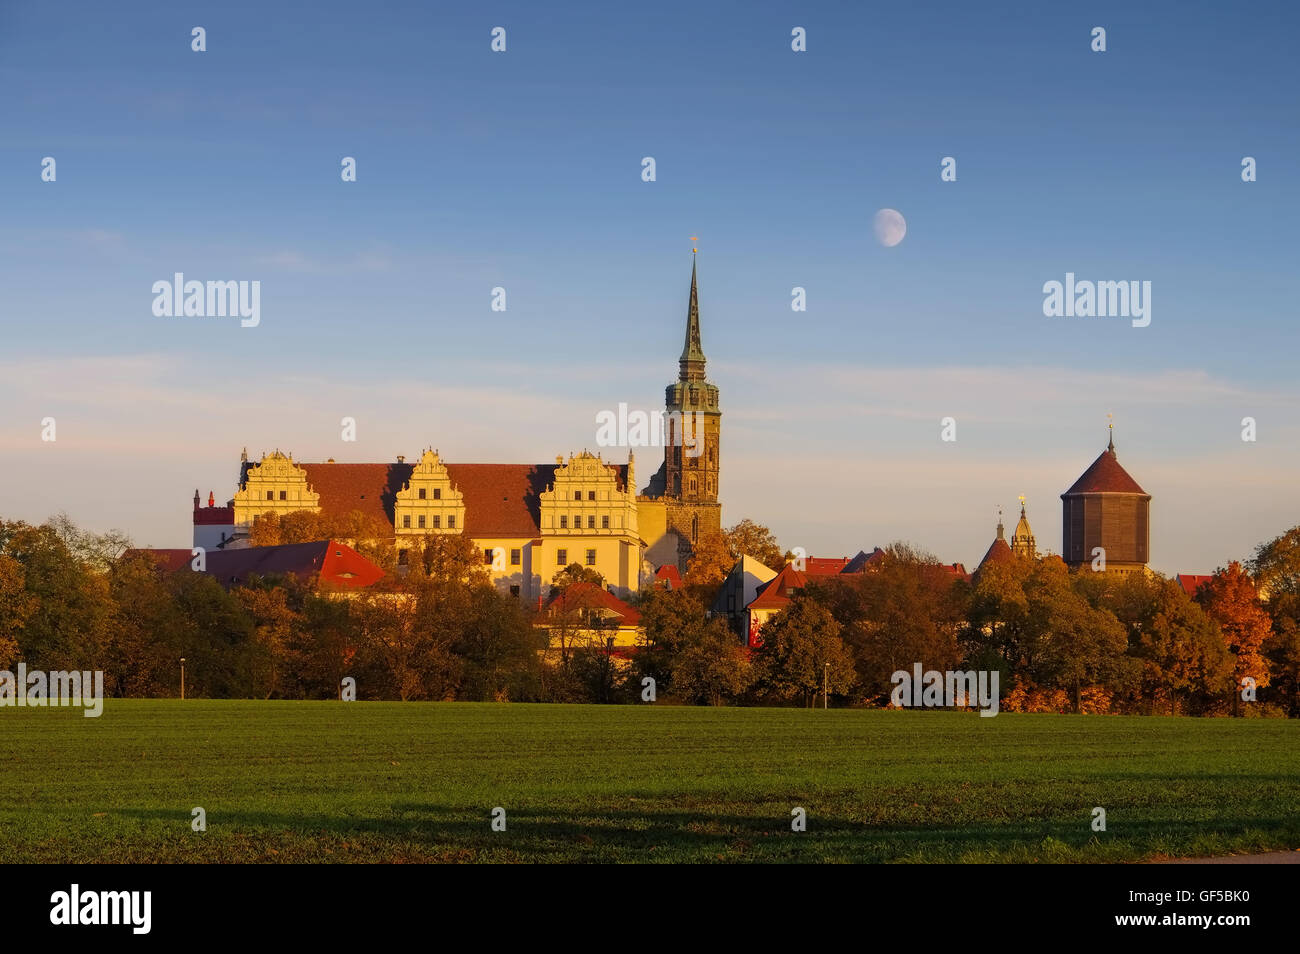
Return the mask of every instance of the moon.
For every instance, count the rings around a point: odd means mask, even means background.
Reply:
[[[874,231],[877,242],[886,247],[895,247],[904,239],[907,229],[906,219],[895,209],[885,208],[877,211],[874,217]]]

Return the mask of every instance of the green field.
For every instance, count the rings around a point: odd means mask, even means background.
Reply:
[[[879,711],[467,704],[108,700],[101,719],[85,719],[78,709],[0,709],[0,859],[8,862],[687,861],[1111,861],[1300,848],[1300,723],[1276,720],[1189,719]],[[506,809],[507,831],[491,832],[489,814],[496,805]],[[1107,832],[1089,828],[1093,806],[1107,809]],[[205,808],[209,830],[191,831],[191,808]],[[791,832],[791,808],[807,812],[807,832]]]

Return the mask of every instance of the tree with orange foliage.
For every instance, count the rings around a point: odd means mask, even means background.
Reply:
[[[1253,678],[1258,688],[1269,685],[1269,667],[1262,648],[1272,633],[1271,620],[1260,603],[1254,583],[1238,562],[1234,561],[1225,568],[1219,568],[1210,580],[1198,592],[1196,599],[1220,627],[1226,644],[1235,659],[1232,704],[1233,716],[1239,715],[1240,692],[1243,678]]]

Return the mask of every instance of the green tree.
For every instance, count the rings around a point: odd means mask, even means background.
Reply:
[[[748,650],[740,645],[723,619],[711,619],[701,626],[692,627],[684,633],[670,662],[671,672],[670,685],[674,695],[685,701],[717,706],[742,695],[753,682],[753,667]]]
[[[762,631],[762,642],[754,657],[756,679],[755,686],[761,695],[785,701],[799,699],[810,707],[827,680],[831,693],[842,694],[850,692],[856,680],[853,659],[840,637],[840,625],[827,609],[812,599],[797,593],[791,604],[767,622]]]

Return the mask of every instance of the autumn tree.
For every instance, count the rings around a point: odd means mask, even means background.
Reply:
[[[282,543],[281,532],[282,519],[278,513],[271,511],[259,515],[255,515],[248,533],[248,546],[253,547],[277,546]]]
[[[1197,593],[1197,601],[1218,624],[1228,649],[1234,658],[1232,700],[1232,711],[1234,716],[1239,714],[1240,694],[1244,679],[1251,678],[1260,689],[1269,685],[1270,673],[1263,646],[1272,634],[1271,620],[1259,602],[1255,586],[1240,564],[1234,561],[1225,568],[1218,569],[1212,577]]]
[[[930,554],[901,542],[886,547],[883,558],[864,573],[810,579],[801,593],[825,606],[839,625],[844,642],[852,651],[860,688],[867,697],[888,698],[891,674],[921,661],[927,668],[952,669],[961,657],[957,638],[965,613],[964,591],[955,587],[954,575]],[[767,639],[767,625],[763,628],[763,639]]]
[[[1300,525],[1269,541],[1259,545],[1247,566],[1251,577],[1255,580],[1261,595],[1268,600],[1287,594],[1300,596]]]
[[[729,529],[704,535],[693,547],[684,583],[700,601],[707,604],[717,586],[721,584],[739,559],[743,556],[748,556],[775,570],[781,569],[785,564],[785,559],[773,533],[768,528],[746,518]]]
[[[182,640],[186,625],[163,567],[148,553],[138,553],[119,560],[109,573],[109,589],[112,602],[111,638],[106,663],[106,691],[111,695],[133,697],[169,697],[179,694],[179,659],[187,652]]]
[[[490,581],[489,567],[484,561],[482,552],[471,538],[457,533],[442,534],[429,534],[419,539],[416,551],[416,559],[411,562],[411,566],[420,570],[427,578],[435,583],[449,583],[470,584]]]
[[[0,669],[7,669],[19,656],[18,634],[21,630],[25,621],[36,608],[35,599],[25,588],[25,575],[21,564],[11,556],[0,554]]]
[[[724,536],[734,565],[735,561],[746,555],[757,560],[771,569],[778,570],[785,564],[784,553],[771,530],[747,518],[725,531]]]
[[[694,546],[683,582],[700,603],[707,603],[715,589],[723,582],[734,565],[735,559],[725,535],[719,532],[704,534]]]
[[[284,580],[270,581],[259,580],[235,589],[233,593],[253,625],[255,644],[251,647],[250,670],[252,681],[251,694],[258,698],[283,698],[291,689],[288,680],[289,648],[301,624],[302,584],[290,577]]]

